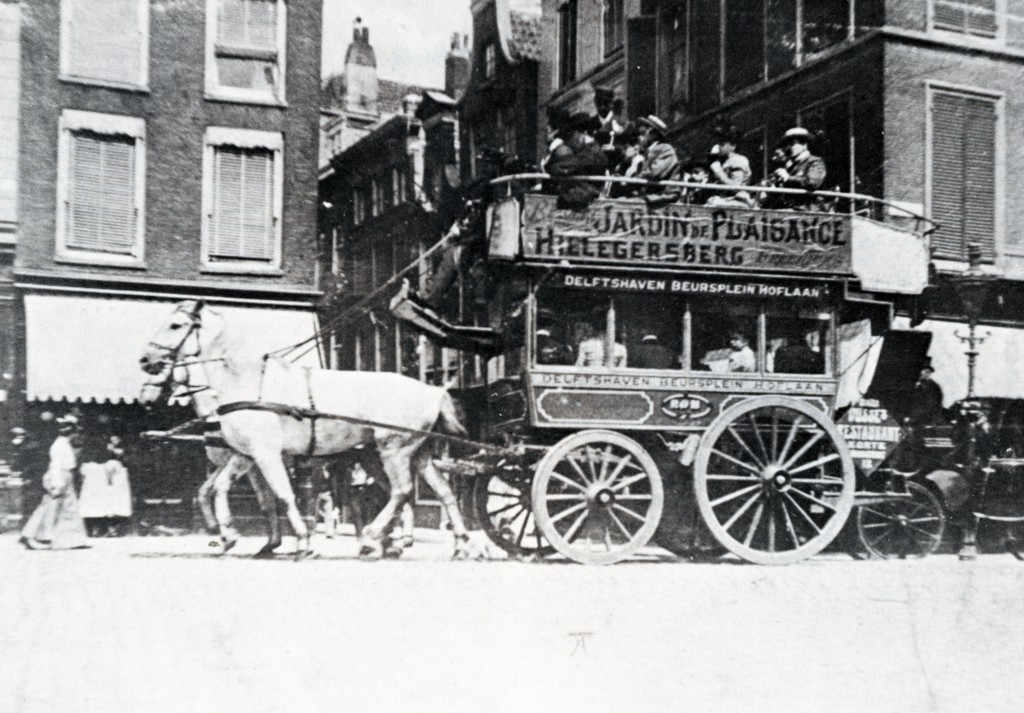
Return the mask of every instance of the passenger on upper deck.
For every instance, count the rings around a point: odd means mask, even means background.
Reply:
[[[613,169],[613,174],[618,176],[638,178],[644,164],[644,154],[640,145],[641,135],[635,126],[629,125],[622,130],[616,137],[616,151],[617,159]],[[616,198],[634,196],[640,192],[640,186],[626,183],[609,182],[608,197]]]
[[[654,115],[650,115],[639,119],[639,123],[646,127],[643,131],[640,145],[644,152],[644,165],[639,177],[654,181],[671,180],[678,178],[679,162],[675,148],[664,140],[668,131],[667,126],[661,119]]]
[[[705,184],[709,183],[710,176],[706,162],[701,159],[694,158],[690,160],[685,164],[684,169],[683,180],[689,183]],[[704,205],[709,199],[709,190],[698,188],[687,188],[684,192],[685,202],[692,205]]]
[[[598,122],[595,138],[602,147],[609,149],[615,145],[617,136],[623,131],[623,127],[618,120],[618,115],[622,109],[623,103],[621,99],[616,99],[614,90],[606,87],[595,87],[594,92],[594,103],[597,114]]]
[[[736,151],[737,139],[735,128],[720,128],[716,133],[719,143],[712,148],[709,156],[711,176],[718,185],[745,186],[749,184],[751,173],[749,159]],[[752,206],[753,202],[749,193],[745,191],[731,192],[716,192],[708,201],[708,205],[732,205],[746,207]]]
[[[547,173],[556,177],[583,176],[596,176],[603,175],[607,167],[607,160],[602,150],[595,141],[592,135],[597,123],[596,118],[584,113],[578,113],[571,116],[566,127],[568,136],[565,142],[565,146],[558,149],[546,166]],[[558,207],[576,209],[583,208],[590,204],[600,194],[600,184],[594,182],[563,180],[557,183]]]
[[[806,128],[794,127],[785,132],[783,142],[788,158],[786,165],[775,170],[773,174],[773,184],[779,187],[803,189],[813,191],[821,187],[827,175],[825,162],[819,157],[812,154],[809,149],[811,134]],[[807,195],[791,194],[777,194],[772,197],[771,206],[801,210],[812,208],[816,199],[809,192]]]

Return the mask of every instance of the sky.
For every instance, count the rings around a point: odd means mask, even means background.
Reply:
[[[369,29],[370,43],[375,51],[379,77],[422,86],[444,88],[444,60],[450,45],[451,36],[456,30],[469,35],[471,28],[470,0],[323,0],[323,36],[322,73],[325,77],[342,71],[346,50],[352,38],[353,20],[358,16]]]

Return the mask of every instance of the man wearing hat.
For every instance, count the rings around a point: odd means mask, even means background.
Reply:
[[[646,369],[672,369],[678,367],[677,355],[669,348],[659,343],[657,335],[648,332],[642,339],[639,345],[630,350],[629,355],[630,367]]]
[[[933,380],[934,368],[930,358],[926,358],[922,367],[911,398],[911,407],[909,419],[910,425],[921,426],[939,424],[945,422],[943,406],[944,395],[940,386]]]
[[[672,180],[678,177],[679,162],[676,149],[664,140],[668,132],[667,126],[659,117],[651,115],[639,119],[638,123],[643,127],[640,146],[645,152],[644,166],[639,177],[653,181]]]
[[[548,174],[555,177],[588,176],[602,176],[607,168],[607,160],[604,153],[593,138],[593,133],[598,125],[597,118],[583,112],[572,115],[567,122],[565,148],[569,150],[556,152],[546,166]],[[596,182],[561,180],[556,183],[559,197],[558,208],[578,209],[585,208],[600,194],[601,184]]]
[[[803,127],[793,127],[786,132],[783,139],[783,145],[788,158],[786,165],[775,170],[773,174],[774,184],[779,187],[803,189],[810,191],[817,190],[823,184],[827,174],[825,162],[819,157],[812,154],[809,149],[811,133]],[[788,195],[779,195],[777,199],[782,206],[793,209],[807,209],[814,203],[813,196]]]

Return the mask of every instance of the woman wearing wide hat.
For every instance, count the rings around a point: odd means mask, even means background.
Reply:
[[[20,542],[29,549],[70,549],[88,547],[87,536],[83,521],[79,514],[73,474],[77,464],[75,453],[70,439],[77,426],[79,419],[69,414],[57,419],[58,434],[49,450],[49,465],[42,482],[47,492],[21,532]]]

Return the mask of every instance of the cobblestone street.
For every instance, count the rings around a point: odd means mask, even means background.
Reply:
[[[204,711],[610,711],[1018,711],[1024,687],[1018,664],[1024,657],[1024,567],[1008,556],[989,555],[967,565],[947,555],[909,562],[858,562],[840,556],[782,568],[717,564],[686,564],[657,559],[603,568],[549,563],[447,562],[449,543],[436,540],[417,544],[402,562],[358,562],[352,537],[316,542],[322,557],[305,563],[248,560],[261,542],[247,537],[229,556],[218,556],[205,537],[103,539],[84,552],[28,552],[10,535],[0,536],[0,654],[0,710],[10,713],[95,712],[170,713]]]

